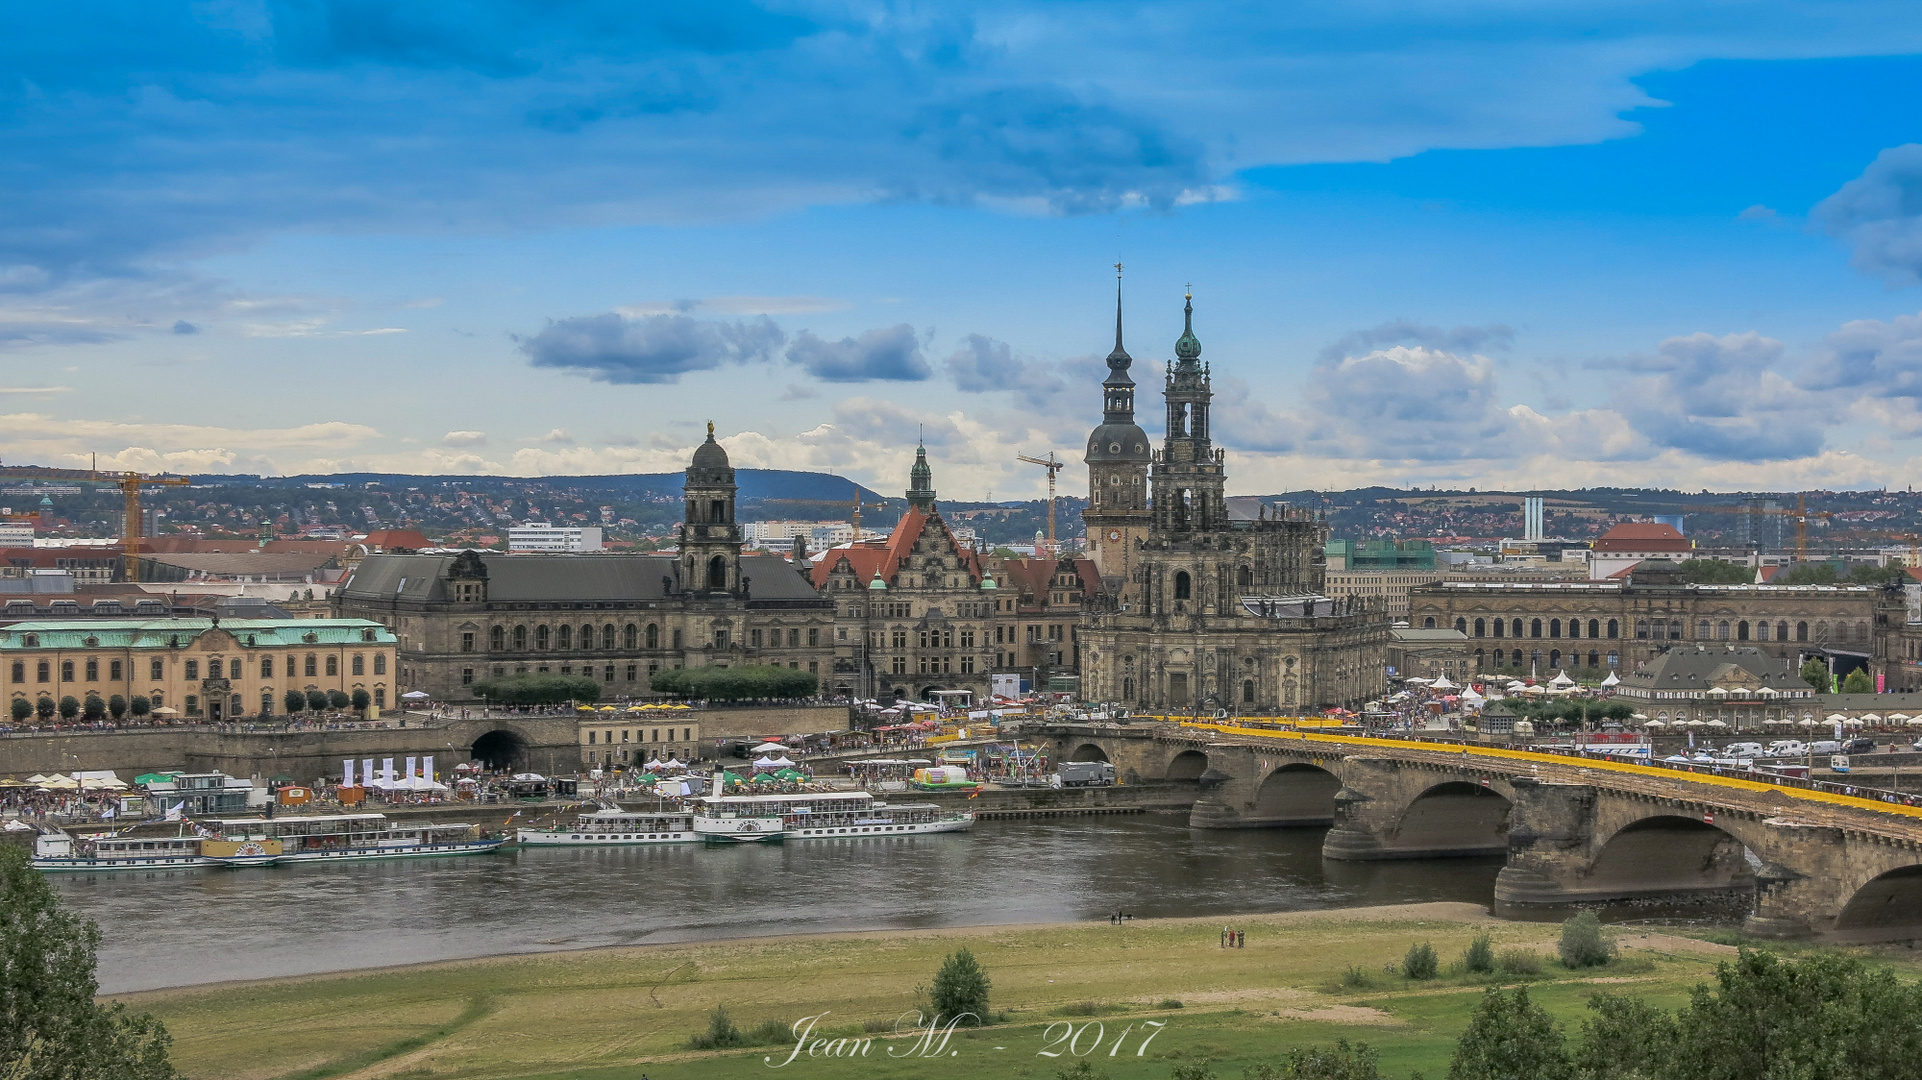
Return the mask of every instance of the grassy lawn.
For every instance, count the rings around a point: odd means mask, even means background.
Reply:
[[[196,1080],[358,1077],[667,1080],[772,1075],[863,1078],[1053,1078],[1074,1056],[1038,1057],[1042,1049],[1066,1050],[1070,1037],[1110,1079],[1165,1078],[1176,1061],[1208,1060],[1225,1080],[1294,1046],[1359,1039],[1379,1048],[1387,1076],[1401,1077],[1416,1068],[1437,1079],[1486,981],[1448,972],[1477,931],[1492,932],[1497,948],[1552,950],[1556,926],[1487,920],[1469,905],[1429,904],[1390,908],[1258,916],[1233,920],[1247,935],[1246,949],[1222,951],[1215,920],[1178,920],[795,937],[512,957],[235,986],[129,995],[124,1000],[161,1017],[175,1036],[175,1062]],[[1639,929],[1623,934],[1625,960],[1612,968],[1573,973],[1549,963],[1536,983],[1540,999],[1576,1031],[1589,993],[1608,988],[1674,1006],[1733,948]],[[934,1045],[885,1033],[898,1015],[918,1008],[917,994],[950,950],[971,947],[994,981],[992,1003],[1002,1022]],[[684,1048],[717,1004],[726,1007],[741,1030],[816,1015],[819,1038],[871,1039],[864,1057],[802,1057],[776,1070],[792,1049],[792,1038],[749,1051],[691,1052]],[[1431,942],[1443,959],[1442,977],[1417,983],[1383,971],[1419,941]]]

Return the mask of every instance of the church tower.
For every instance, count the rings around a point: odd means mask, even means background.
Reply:
[[[1166,425],[1163,448],[1152,474],[1153,520],[1156,531],[1172,534],[1196,534],[1228,529],[1229,521],[1224,492],[1224,452],[1213,448],[1209,426],[1209,411],[1212,397],[1210,371],[1200,360],[1201,346],[1192,329],[1192,293],[1186,296],[1184,332],[1175,344],[1176,360],[1165,377]]]
[[[713,422],[709,421],[707,440],[696,450],[685,473],[684,492],[685,515],[681,541],[682,581],[688,590],[698,592],[734,592],[740,587],[741,532],[735,518],[737,484],[727,453],[715,439]]]
[[[1109,374],[1103,383],[1103,422],[1090,435],[1084,460],[1089,470],[1089,497],[1083,514],[1089,555],[1103,578],[1129,579],[1135,542],[1146,536],[1150,522],[1148,483],[1151,454],[1146,434],[1134,421],[1135,385],[1129,371],[1133,360],[1123,346],[1121,268],[1117,263],[1117,305],[1114,349],[1107,358]]]

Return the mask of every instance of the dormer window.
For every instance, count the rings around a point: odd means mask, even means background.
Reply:
[[[318,634],[311,631],[303,635],[302,639],[304,643],[311,644],[317,644],[319,639]]]
[[[25,647],[38,647],[40,643],[38,635],[33,633],[24,635],[23,643]]]
[[[89,648],[97,648],[99,645],[99,637],[90,635],[84,639],[85,646]]]
[[[370,643],[377,641],[377,631],[370,628],[362,630],[362,641]]]

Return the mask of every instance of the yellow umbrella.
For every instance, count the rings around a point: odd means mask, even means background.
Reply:
[[[610,705],[600,707],[599,711],[604,712],[613,712],[617,711],[615,707]]]

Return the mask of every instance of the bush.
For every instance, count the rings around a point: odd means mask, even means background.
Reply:
[[[88,721],[98,721],[106,715],[106,704],[96,695],[89,694],[82,705],[82,714]]]
[[[1056,1080],[1108,1080],[1108,1074],[1096,1070],[1088,1060],[1082,1059],[1071,1066],[1065,1064],[1055,1072]]]
[[[790,1026],[779,1021],[770,1019],[755,1026],[744,1037],[747,1045],[777,1045],[791,1042],[795,1036]]]
[[[56,712],[56,704],[50,696],[42,695],[35,701],[34,708],[37,716],[44,722]]]
[[[295,689],[285,691],[282,701],[285,711],[290,714],[295,714],[305,711],[307,707],[307,695],[302,691]]]
[[[663,670],[650,675],[649,684],[655,692],[682,697],[721,700],[804,698],[819,693],[819,680],[816,674],[773,665],[746,665],[731,667],[712,666]]]
[[[1066,1004],[1056,1008],[1053,1014],[1061,1016],[1088,1017],[1105,1015],[1112,1010],[1108,1007],[1094,1001],[1080,1001]]]
[[[687,1048],[695,1050],[733,1049],[746,1045],[746,1039],[731,1020],[723,1006],[716,1006],[710,1015],[708,1029],[690,1038]]]
[[[327,705],[334,710],[344,710],[351,704],[351,696],[343,690],[335,689],[326,692]]]
[[[1171,1080],[1216,1080],[1216,1075],[1208,1066],[1206,1062],[1199,1062],[1187,1064],[1176,1064],[1171,1071]]]
[[[1266,1063],[1260,1063],[1244,1072],[1244,1080],[1380,1080],[1378,1054],[1365,1043],[1352,1045],[1341,1039],[1334,1048],[1309,1050],[1300,1048],[1292,1050],[1287,1061],[1280,1068]]]
[[[1157,1007],[1164,1010],[1176,1009],[1180,1009],[1185,1007],[1181,1000],[1171,998],[1160,1001]]]
[[[1341,982],[1344,987],[1357,988],[1371,988],[1374,982],[1372,974],[1358,965],[1351,965],[1343,971]]]
[[[1565,921],[1561,938],[1558,944],[1558,952],[1564,967],[1579,968],[1605,965],[1613,958],[1615,951],[1612,940],[1604,931],[1594,911],[1584,911]]]
[[[308,690],[304,695],[307,710],[318,712],[326,708],[328,699],[326,694],[318,690]]]
[[[115,694],[110,696],[107,702],[107,709],[111,716],[117,720],[121,718],[128,712],[128,701],[121,695]]]
[[[930,994],[930,1001],[938,1022],[945,1020],[957,1021],[966,1026],[977,1026],[985,1022],[989,1015],[989,993],[992,982],[969,950],[964,947],[947,957],[934,978]]]
[[[34,709],[33,704],[24,698],[14,698],[11,703],[10,709],[12,718],[15,722],[22,722],[28,719],[33,713]]]
[[[1410,947],[1402,962],[1402,973],[1409,979],[1421,980],[1432,979],[1437,975],[1439,966],[1437,954],[1429,943],[1424,942]]]
[[[568,702],[594,702],[601,696],[602,683],[594,679],[579,676],[546,674],[532,674],[485,680],[474,685],[473,692],[491,704],[513,706],[562,704]]]
[[[1495,960],[1491,935],[1485,932],[1474,937],[1464,954],[1463,963],[1465,970],[1471,973],[1482,974],[1490,973],[1494,970]]]
[[[71,695],[60,697],[58,704],[58,712],[63,719],[71,721],[77,716],[80,710],[80,704],[77,698]]]
[[[1865,670],[1858,669],[1849,673],[1844,679],[1840,688],[1840,692],[1846,694],[1868,694],[1874,692],[1874,685]]]
[[[1490,990],[1485,993],[1467,1029],[1458,1041],[1449,1069],[1449,1080],[1569,1080],[1573,1074],[1560,1027],[1542,1007],[1531,1002],[1525,987],[1512,991]]]
[[[153,708],[151,700],[146,695],[135,695],[130,699],[129,708],[132,715],[137,718],[149,715]]]
[[[1502,950],[1495,958],[1494,965],[1497,972],[1506,975],[1519,975],[1530,976],[1541,975],[1543,968],[1543,959],[1540,953],[1525,948],[1508,948]]]

